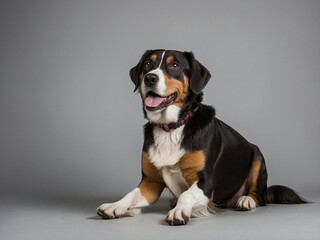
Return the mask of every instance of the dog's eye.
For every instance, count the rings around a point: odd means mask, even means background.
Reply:
[[[180,65],[178,63],[174,62],[169,65],[169,69],[174,70],[176,70],[180,69]]]
[[[145,63],[145,67],[146,69],[150,68],[151,64],[151,61],[146,61]]]

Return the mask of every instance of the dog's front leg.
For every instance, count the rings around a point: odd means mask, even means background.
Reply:
[[[157,200],[164,189],[165,185],[161,183],[153,182],[145,176],[137,187],[120,200],[116,202],[112,203],[107,203],[103,204],[97,208],[97,214],[103,218],[107,219],[111,219],[123,216],[133,216],[139,213],[141,207],[147,206],[153,203]]]
[[[205,216],[209,214],[207,209],[209,200],[204,194],[202,189],[197,186],[197,182],[196,181],[189,189],[184,192],[179,196],[178,201],[174,209],[169,212],[167,216],[166,221],[169,225],[183,225],[187,224],[191,217],[192,216]]]
[[[105,203],[98,207],[97,210],[97,214],[103,218],[107,219],[111,219],[126,215],[131,216],[135,215],[136,211],[133,209],[139,209],[139,207],[142,207],[148,205],[148,204],[147,200],[143,197],[139,188],[135,188],[120,200],[116,202],[112,203]]]
[[[137,213],[137,209],[142,207],[147,206],[157,201],[166,185],[165,184],[159,171],[151,162],[146,152],[142,152],[141,158],[142,168],[143,177],[137,188],[133,190],[120,200],[116,202],[112,203],[106,203],[97,208],[97,214],[103,218],[110,219],[122,216],[133,216]]]

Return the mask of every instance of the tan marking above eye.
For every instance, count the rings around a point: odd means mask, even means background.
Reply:
[[[172,56],[168,56],[166,60],[167,65],[168,64],[174,61],[174,57]]]
[[[150,58],[153,62],[155,62],[157,58],[157,55],[156,54],[152,54]]]

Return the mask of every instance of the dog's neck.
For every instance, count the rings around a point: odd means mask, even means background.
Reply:
[[[194,113],[197,109],[197,107],[192,108],[191,106],[182,109],[179,107],[173,105],[171,106],[170,106],[166,109],[160,112],[147,112],[146,114],[149,121],[152,125],[161,128],[165,131],[168,132],[177,128],[187,123],[193,115]]]
[[[187,123],[189,120],[193,115],[193,111],[190,110],[181,118],[176,122],[172,122],[168,124],[162,124],[150,123],[155,126],[163,129],[164,131],[169,132]]]
[[[170,105],[172,106],[169,106],[165,109],[161,111],[152,112],[148,111],[146,111],[146,116],[149,121],[149,122],[159,124],[168,124],[172,122],[176,122],[178,121],[181,109],[180,107],[174,105]]]

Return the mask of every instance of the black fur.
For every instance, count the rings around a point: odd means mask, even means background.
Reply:
[[[154,143],[153,130],[154,127],[153,124],[152,124],[148,122],[148,123],[145,124],[144,129],[144,138],[143,151],[147,152],[150,146]]]
[[[263,157],[257,147],[245,140],[242,136],[229,126],[214,116],[215,110],[211,107],[199,103],[198,108],[193,117],[186,125],[184,129],[184,138],[182,142],[182,147],[189,151],[200,150],[204,150],[206,157],[206,162],[204,170],[199,173],[199,178],[198,185],[204,192],[206,196],[211,197],[214,191],[213,200],[216,204],[221,205],[230,199],[238,190],[247,178],[254,155],[259,151],[262,159]],[[265,188],[265,184],[261,182],[261,188]]]
[[[297,204],[308,203],[307,201],[303,199],[293,190],[285,186],[277,185],[272,186],[268,187],[267,191],[266,191],[264,196],[266,203],[285,204]]]
[[[191,65],[190,76],[190,88],[193,92],[197,94],[201,93],[204,88],[207,84],[211,76],[210,72],[199,62],[194,58],[194,54],[191,52],[184,52],[184,54],[188,60],[190,67]]]

